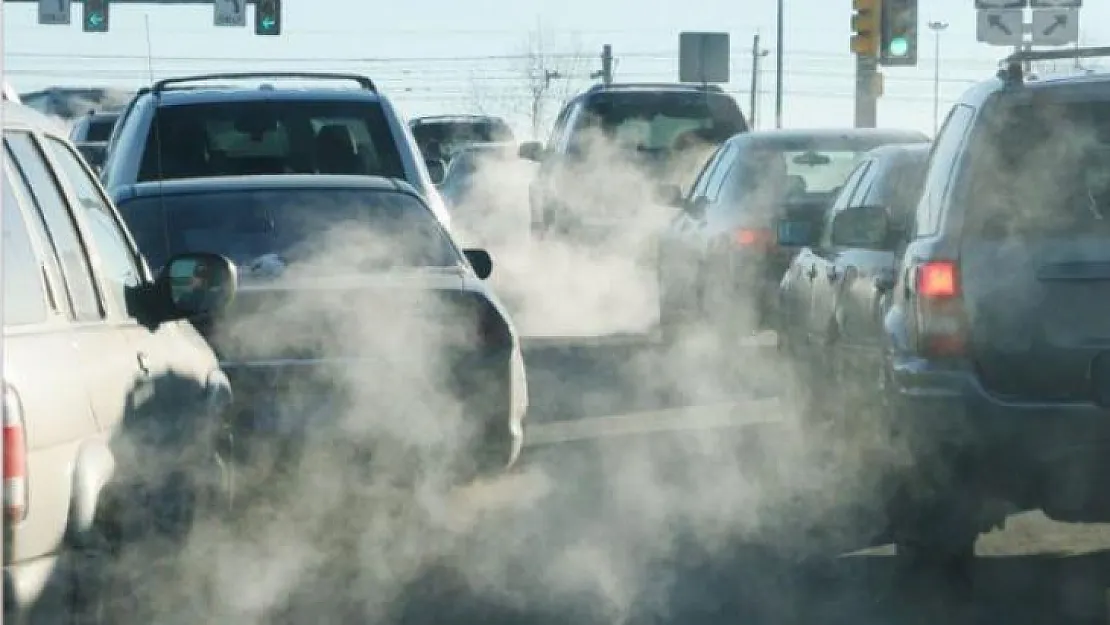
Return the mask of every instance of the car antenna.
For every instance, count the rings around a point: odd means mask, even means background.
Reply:
[[[164,175],[163,158],[163,144],[161,134],[161,121],[159,111],[160,92],[152,94],[155,99],[152,118],[157,175],[159,212],[160,212],[165,249],[167,260],[171,250],[169,228],[168,223],[169,217],[166,211],[163,190]],[[153,87],[155,80],[153,68],[153,56],[150,26],[149,13],[144,13],[144,25],[146,41],[146,57],[148,73],[148,77]],[[157,268],[161,271],[162,267]]]

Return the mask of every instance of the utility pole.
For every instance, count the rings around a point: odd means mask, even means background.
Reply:
[[[778,0],[777,7],[776,64],[776,96],[775,113],[776,117],[775,124],[776,129],[782,127],[783,92],[784,38],[784,0]]]
[[[601,57],[601,70],[590,73],[590,79],[601,79],[603,83],[607,85],[612,84],[613,80],[613,57],[611,44],[604,44],[602,50]]]
[[[949,23],[941,21],[930,21],[927,26],[933,31],[935,36],[934,47],[934,70],[933,85],[934,89],[933,98],[934,109],[933,114],[934,120],[934,139],[938,131],[939,121],[940,81],[939,83],[940,60],[940,36],[943,31],[948,28]]]
[[[749,127],[754,130],[757,126],[757,113],[759,100],[760,80],[760,69],[761,59],[767,55],[769,51],[760,49],[760,36],[758,33],[753,36],[752,57],[752,69],[749,114]]]
[[[879,41],[881,37],[881,21],[879,0],[853,0],[852,6],[853,12],[851,24],[853,33],[850,47],[856,59],[854,126],[858,128],[874,128],[877,124],[877,99],[881,91],[880,84],[881,77],[878,71]]]
[[[856,57],[856,87],[855,110],[855,128],[873,128],[877,126],[877,109],[878,99],[876,91],[876,85],[880,79],[875,58],[860,55]]]

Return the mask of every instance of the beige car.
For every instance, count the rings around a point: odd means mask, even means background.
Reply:
[[[214,312],[234,295],[237,274],[229,260],[214,254],[188,253],[169,260],[164,277],[153,278],[116,209],[71,142],[43,116],[14,102],[3,102],[2,221],[3,387],[4,622],[56,622],[51,611],[70,615],[101,614],[102,586],[116,546],[154,531],[172,536],[188,527],[205,504],[222,505],[230,482],[220,460],[221,419],[231,399],[231,388],[212,351],[187,320],[194,315]],[[208,310],[187,307],[187,290],[171,288],[169,274],[195,270],[203,265],[207,279],[191,286],[217,295],[204,299]]]

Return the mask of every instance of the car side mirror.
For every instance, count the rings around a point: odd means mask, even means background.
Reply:
[[[492,259],[487,250],[474,248],[464,250],[464,255],[479,279],[484,280],[488,278],[492,272]]]
[[[703,219],[705,216],[709,202],[708,198],[704,196],[699,196],[692,201],[683,204],[683,207],[690,217],[696,219]]]
[[[543,146],[540,142],[530,141],[521,144],[518,150],[518,154],[520,158],[536,162],[541,162],[543,159],[544,150]]]
[[[160,320],[165,321],[214,315],[224,310],[234,298],[238,285],[237,267],[226,257],[217,254],[192,252],[172,256],[165,265],[155,283],[158,302],[163,312]]]
[[[890,239],[893,225],[885,206],[860,206],[846,208],[835,216],[831,225],[830,240],[834,246],[877,250],[890,250]]]
[[[433,184],[438,185],[442,183],[446,177],[446,166],[443,160],[439,159],[426,159],[425,163],[431,180]]]

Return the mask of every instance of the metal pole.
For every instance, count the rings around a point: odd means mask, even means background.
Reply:
[[[612,48],[611,44],[604,44],[601,58],[602,62],[602,75],[603,83],[607,85],[611,84],[613,81],[613,63]]]
[[[777,6],[776,67],[776,128],[782,128],[783,91],[784,37],[784,0],[778,0]]]
[[[757,103],[758,77],[759,72],[760,54],[759,45],[760,37],[758,33],[753,36],[752,57],[752,68],[750,102],[749,111],[749,126],[754,129],[756,125]]]
[[[934,102],[934,139],[939,129],[939,87],[940,51],[940,34],[948,27],[948,23],[940,21],[931,21],[928,25],[930,29],[934,31],[935,40],[934,65],[934,92],[933,96]]]

